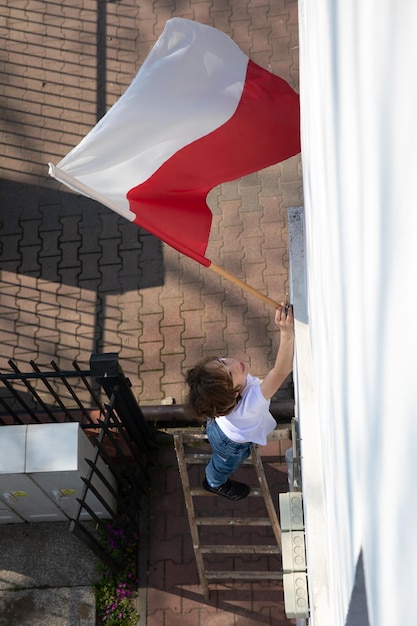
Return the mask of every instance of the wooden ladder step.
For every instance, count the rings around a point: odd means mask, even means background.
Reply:
[[[276,571],[243,571],[235,570],[233,571],[206,571],[205,575],[208,580],[229,580],[233,579],[246,580],[283,580],[283,573]]]
[[[213,554],[281,554],[278,545],[201,545],[199,548],[202,553]]]
[[[190,489],[190,495],[195,496],[214,496],[218,497],[218,495],[214,493],[208,491],[202,487],[194,487]],[[251,489],[248,497],[261,497],[263,496],[262,489],[258,488],[251,487]]]
[[[266,526],[270,526],[271,524],[269,517],[262,518],[248,517],[244,518],[236,517],[213,517],[203,517],[195,518],[195,523],[199,526]]]
[[[191,464],[207,464],[211,457],[211,454],[185,454],[184,457],[186,463]]]
[[[191,443],[201,441],[207,441],[207,434],[199,429],[190,429],[190,430],[182,432],[181,436],[182,436],[183,443]]]
[[[196,454],[184,454],[184,459],[187,464],[200,465],[206,465],[209,461],[211,457],[211,454],[205,454],[200,453]],[[247,466],[253,466],[253,462],[250,458],[246,460],[240,465]]]

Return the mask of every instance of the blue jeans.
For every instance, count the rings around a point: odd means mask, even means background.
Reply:
[[[217,424],[214,419],[207,422],[206,431],[212,450],[212,456],[206,468],[206,479],[210,486],[215,488],[224,484],[230,476],[241,464],[251,454],[253,443],[248,443],[240,444],[234,442],[225,435]]]

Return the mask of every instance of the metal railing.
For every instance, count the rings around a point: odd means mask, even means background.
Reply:
[[[78,422],[95,446],[93,459],[85,459],[89,468],[87,475],[80,477],[84,484],[82,496],[77,498],[78,506],[70,525],[70,531],[88,545],[99,558],[115,571],[122,564],[125,549],[139,529],[140,500],[147,490],[149,481],[148,466],[155,446],[152,431],[148,425],[131,389],[130,381],[125,377],[116,353],[91,354],[89,371],[81,368],[76,361],[72,362],[74,370],[61,370],[53,360],[51,364],[52,370],[42,371],[34,362],[30,360],[31,372],[22,372],[12,360],[8,362],[12,372],[0,372],[0,426],[68,422]],[[109,522],[112,526],[123,527],[123,539],[115,557],[115,551],[110,549],[105,539]],[[106,514],[102,516],[97,515],[89,503],[89,495],[94,497]],[[110,480],[102,470],[103,462],[114,479]],[[100,399],[104,394],[106,401]]]

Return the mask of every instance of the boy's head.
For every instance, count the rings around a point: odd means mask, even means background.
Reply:
[[[189,392],[187,397],[186,406],[188,412],[195,418],[201,420],[229,414],[234,408],[239,400],[239,395],[243,389],[243,385],[235,385],[233,378],[227,368],[223,363],[224,359],[220,359],[216,357],[206,357],[187,372],[186,381],[189,386]]]

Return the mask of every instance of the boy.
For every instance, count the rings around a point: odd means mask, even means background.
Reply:
[[[248,485],[230,479],[230,476],[250,454],[254,444],[266,445],[268,434],[276,427],[276,422],[268,410],[271,398],[291,372],[294,352],[294,325],[292,308],[281,304],[276,311],[275,322],[281,332],[280,343],[274,366],[262,380],[249,374],[249,364],[230,358],[207,357],[187,372],[186,380],[189,386],[189,394],[187,400],[187,408],[194,418],[207,420],[206,432],[212,449],[212,456],[206,470],[203,485],[206,490],[223,496],[231,500],[239,500],[244,498],[251,492]]]

